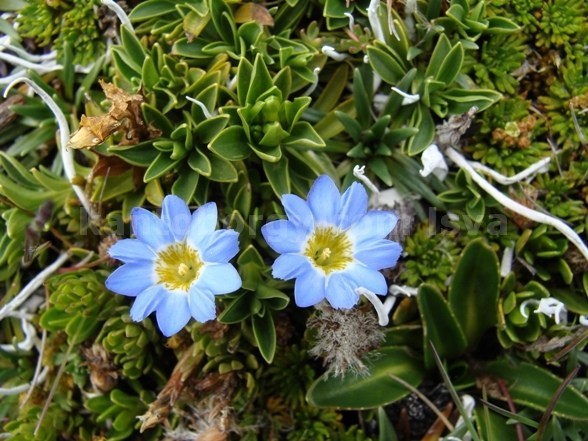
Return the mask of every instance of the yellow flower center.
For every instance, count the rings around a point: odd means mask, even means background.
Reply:
[[[327,275],[332,272],[345,269],[353,260],[352,253],[352,244],[345,232],[333,227],[317,227],[307,242],[304,253],[316,267],[320,269]]]
[[[199,276],[203,263],[197,251],[185,243],[174,243],[158,253],[155,262],[155,272],[158,277],[158,283],[163,284],[168,290],[179,290],[188,292],[192,284]]]

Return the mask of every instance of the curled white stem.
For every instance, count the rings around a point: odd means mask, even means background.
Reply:
[[[345,54],[337,52],[333,47],[326,45],[321,48],[321,52],[325,55],[339,62],[345,60],[348,56],[348,54]]]
[[[378,14],[378,10],[380,5],[380,0],[371,0],[367,8],[368,20],[375,38],[376,40],[385,41],[384,33],[380,22]]]
[[[125,12],[121,7],[121,6],[112,0],[101,0],[101,3],[107,7],[115,13],[119,19],[122,25],[126,26],[129,30],[134,31],[134,29],[131,23],[129,18]]]
[[[57,55],[57,51],[52,51],[46,54],[39,55],[31,54],[22,48],[11,43],[10,37],[7,36],[0,38],[0,51],[8,50],[16,54],[23,59],[35,63],[45,62],[56,59]]]
[[[546,171],[546,166],[550,163],[551,159],[550,157],[546,157],[530,166],[524,170],[510,177],[505,176],[486,166],[478,162],[470,161],[470,163],[474,169],[483,173],[491,177],[497,182],[503,185],[511,185],[537,173]]]
[[[349,22],[349,29],[352,33],[353,32],[353,28],[355,23],[353,15],[349,12],[344,12],[344,15],[348,18]]]
[[[20,318],[21,324],[21,328],[24,334],[25,338],[21,341],[16,343],[8,344],[0,344],[0,350],[6,352],[13,353],[21,351],[26,352],[30,350],[37,342],[38,340],[35,327],[30,323],[31,316],[28,314],[11,314],[14,316]]]
[[[0,387],[0,396],[13,395],[17,395],[22,393],[26,391],[31,387],[33,387],[38,384],[42,382],[46,379],[49,369],[45,367],[37,378],[37,383],[27,383],[12,387]]]
[[[186,96],[186,99],[189,101],[194,103],[199,106],[202,111],[203,112],[206,119],[210,119],[213,115],[212,115],[204,104],[200,101],[194,98],[193,98]]]
[[[410,297],[416,296],[418,293],[418,289],[413,287],[401,285],[396,285],[394,284],[389,287],[389,293],[394,296],[396,296],[400,294]]]
[[[319,67],[315,67],[313,71],[313,81],[311,85],[304,91],[302,95],[304,96],[308,96],[312,94],[318,85],[319,77],[319,73],[321,69]]]
[[[421,99],[419,94],[409,94],[405,92],[394,86],[390,88],[395,92],[399,94],[403,97],[403,99],[401,103],[402,106],[407,105],[409,105],[417,102]]]
[[[385,306],[377,295],[369,290],[363,287],[358,287],[355,291],[359,296],[363,295],[374,307],[378,316],[379,326],[387,326],[389,322],[389,314],[390,310],[386,310]]]
[[[40,64],[34,63],[23,58],[10,54],[5,53],[0,51],[0,60],[6,61],[8,63],[15,66],[20,66],[24,68],[33,70],[40,74],[61,70],[63,66],[55,63],[54,60],[50,60],[49,62]]]
[[[59,130],[59,138],[60,150],[63,167],[65,174],[80,202],[88,214],[92,221],[98,221],[101,216],[95,211],[82,186],[74,184],[73,181],[76,176],[74,161],[73,156],[73,151],[66,148],[70,138],[70,130],[65,116],[59,107],[51,97],[40,87],[35,82],[24,76],[20,76],[8,85],[4,92],[4,97],[6,97],[9,90],[18,83],[23,82],[30,86],[39,96],[44,103],[48,106],[54,115],[58,124]]]
[[[34,277],[14,298],[0,309],[0,320],[10,315],[32,295],[48,278],[70,258],[69,253],[62,253],[54,262]]]
[[[503,206],[512,211],[533,221],[549,225],[553,227],[563,234],[567,239],[577,247],[587,261],[588,259],[588,248],[579,235],[559,218],[533,210],[517,202],[505,195],[497,189],[478,173],[466,158],[456,150],[448,146],[445,150],[446,156],[450,158],[455,164],[461,168],[485,191]]]
[[[379,190],[375,185],[365,174],[365,165],[363,166],[356,165],[353,169],[353,175],[359,180],[368,188],[373,192],[375,193],[379,193]]]

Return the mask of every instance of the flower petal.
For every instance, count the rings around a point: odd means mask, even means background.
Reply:
[[[191,317],[190,310],[188,303],[188,295],[181,293],[168,292],[162,299],[156,312],[156,316],[158,325],[163,334],[167,337],[177,333],[179,331],[187,324]]]
[[[389,240],[381,239],[382,240],[368,241],[364,241],[356,250],[354,257],[362,263],[372,269],[377,270],[394,267],[398,260],[402,251],[402,247],[397,243]]]
[[[182,241],[186,234],[191,223],[192,216],[188,207],[184,200],[177,196],[173,195],[168,195],[163,199],[161,218],[163,222],[167,225],[169,229],[173,234],[176,241]]]
[[[279,279],[288,280],[300,276],[305,271],[314,271],[311,267],[310,263],[306,257],[298,254],[281,254],[274,262],[272,266],[272,276]]]
[[[226,263],[222,263],[218,264],[209,264],[204,266],[195,286],[199,289],[210,291],[214,295],[231,293],[239,289],[242,283],[241,278],[239,274],[233,265]]]
[[[217,208],[215,202],[209,202],[198,208],[192,215],[190,226],[189,226],[186,238],[187,242],[195,248],[199,248],[201,241],[216,230],[218,214]]]
[[[339,227],[342,229],[346,229],[357,221],[367,213],[368,205],[368,196],[364,186],[356,182],[354,182],[343,194],[341,198],[341,211],[339,217]]]
[[[314,227],[314,219],[308,203],[298,196],[291,194],[282,195],[281,201],[289,221],[308,232]]]
[[[385,238],[394,228],[398,219],[396,215],[388,211],[375,211],[370,211],[358,221],[350,227],[349,231],[351,236],[357,245],[366,240],[381,239]]]
[[[325,283],[325,279],[324,274],[320,273],[310,266],[309,269],[298,277],[295,282],[294,292],[296,305],[300,307],[306,307],[315,305],[322,301],[325,297],[325,293],[324,289]]]
[[[190,291],[188,301],[191,315],[199,322],[203,323],[207,321],[212,320],[216,317],[216,306],[213,294],[209,291],[200,289],[195,285]]]
[[[314,182],[308,194],[308,203],[316,222],[323,222],[335,225],[338,223],[338,217],[341,207],[341,196],[339,191],[332,179],[327,175],[322,175]]]
[[[262,226],[261,231],[265,240],[272,249],[278,253],[296,253],[301,252],[304,243],[307,237],[307,232],[293,223],[287,220],[276,220],[268,223]]]
[[[348,268],[346,272],[349,279],[353,280],[354,284],[354,290],[360,287],[363,287],[377,294],[382,295],[387,294],[388,286],[385,278],[382,273],[374,269],[369,268],[359,263],[356,263]]]
[[[134,207],[131,212],[131,219],[133,231],[138,239],[151,247],[154,251],[158,251],[162,247],[173,241],[173,237],[166,224],[165,224],[155,215],[147,210],[139,207]]]
[[[326,292],[326,297],[333,308],[340,309],[349,309],[356,305],[359,299],[359,295],[354,291],[357,287],[354,281],[344,272],[331,274],[327,281]]]
[[[200,241],[200,246],[199,250],[202,258],[205,262],[218,263],[226,263],[236,255],[239,250],[238,233],[233,230],[216,230]]]
[[[154,284],[153,275],[154,275],[152,263],[128,263],[116,269],[105,281],[105,286],[110,290],[119,294],[135,297],[150,286]]]
[[[155,252],[150,247],[140,240],[134,239],[123,239],[118,241],[108,249],[108,253],[111,258],[117,259],[127,263],[141,261],[152,261],[155,257]]]
[[[165,295],[167,294],[165,289],[160,285],[154,285],[139,293],[130,310],[130,315],[133,320],[138,322],[143,320],[154,311],[155,311]]]

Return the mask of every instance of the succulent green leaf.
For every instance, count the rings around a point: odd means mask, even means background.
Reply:
[[[410,127],[414,127],[418,129],[418,133],[408,140],[406,150],[409,155],[413,156],[422,152],[432,143],[435,135],[435,124],[430,111],[424,104],[420,103],[414,112],[411,120]]]
[[[531,363],[523,362],[510,362],[506,360],[499,360],[487,364],[484,369],[484,373],[504,380],[512,400],[516,403],[536,409],[544,412],[550,404],[553,396],[564,381],[543,368]],[[559,398],[553,410],[553,415],[567,419],[587,421],[588,417],[586,410],[588,406],[588,398],[571,385],[568,385]]]
[[[423,324],[423,346],[425,357],[425,364],[429,369],[435,365],[434,359],[430,348],[429,341],[433,344],[441,358],[446,359],[450,359],[462,355],[467,347],[467,341],[454,313],[449,304],[438,290],[432,286],[424,284],[420,287],[417,298],[419,309]]]
[[[229,324],[239,323],[246,319],[251,315],[250,306],[249,307],[251,294],[250,292],[244,292],[234,299],[221,313],[218,318],[218,321],[222,323]]]
[[[365,360],[366,365],[369,370],[370,374],[366,375],[347,373],[343,378],[322,376],[312,384],[307,394],[307,400],[311,405],[319,407],[333,407],[347,409],[360,409],[373,408],[395,402],[411,393],[389,376],[392,375],[400,378],[414,387],[418,387],[423,379],[423,368],[421,363],[408,348],[394,346],[380,348],[376,351],[378,355]]]
[[[138,39],[133,32],[125,26],[120,27],[122,45],[126,53],[132,62],[134,66],[139,67],[138,72],[140,72],[144,62],[147,55],[146,50]]]
[[[277,340],[275,327],[272,314],[267,310],[263,316],[255,315],[252,316],[252,327],[254,336],[261,354],[267,363],[272,363],[276,349],[276,340]]]
[[[220,156],[231,161],[237,161],[247,158],[251,153],[247,143],[247,137],[244,129],[240,126],[232,126],[225,129],[221,132],[212,140],[208,146],[209,149]]]
[[[456,79],[461,70],[464,59],[464,50],[462,44],[458,42],[449,52],[440,65],[435,75],[436,80],[449,85]]]
[[[391,55],[390,55],[384,44],[377,42],[375,46],[368,46],[367,52],[368,50],[369,63],[373,68],[382,78],[386,82],[391,85],[396,85],[404,76],[406,72],[403,66]]]
[[[496,325],[497,321],[498,308],[499,277],[500,277],[498,259],[494,250],[481,239],[476,239],[468,244],[461,257],[451,283],[448,300],[451,307],[466,337],[468,346],[472,347],[487,329]]]
[[[162,176],[174,168],[179,161],[173,160],[169,157],[166,153],[162,152],[156,158],[147,169],[144,176],[144,182],[148,182],[152,180]]]
[[[262,56],[258,54],[255,59],[249,82],[244,105],[245,104],[254,104],[262,94],[273,86],[273,82]]]
[[[228,161],[214,154],[208,155],[208,157],[211,167],[211,172],[209,178],[210,180],[218,182],[236,182],[238,179],[238,174],[236,168]]]
[[[194,150],[188,159],[188,164],[191,169],[206,177],[210,176],[212,168],[211,163],[207,156],[202,153],[199,149]]]
[[[273,162],[263,161],[263,168],[267,178],[275,194],[279,197],[285,194],[289,194],[291,190],[288,164],[288,160],[285,156],[283,159],[277,162]]]
[[[139,4],[134,8],[129,15],[129,19],[133,21],[141,21],[175,12],[176,10],[175,6],[177,2],[165,0],[147,0]]]
[[[290,136],[283,140],[282,144],[292,147],[315,149],[319,149],[325,147],[325,144],[323,140],[309,123],[305,121],[300,121],[295,123],[290,132]]]

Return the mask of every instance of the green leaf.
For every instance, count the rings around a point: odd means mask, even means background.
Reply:
[[[518,31],[521,29],[516,23],[505,17],[501,17],[496,16],[487,18],[488,24],[488,28],[486,32],[490,34],[493,33],[510,33]]]
[[[246,97],[245,104],[254,104],[262,93],[263,93],[272,87],[273,83],[270,75],[262,56],[258,54],[255,59]]]
[[[550,404],[552,398],[563,381],[552,373],[534,364],[525,362],[511,363],[506,360],[499,360],[487,364],[484,369],[484,373],[504,380],[512,400],[516,403],[524,405],[544,412]],[[588,398],[571,385],[568,385],[559,398],[553,410],[553,414],[560,417],[576,420],[588,421],[588,414],[586,410],[588,406]]]
[[[281,161],[271,163],[267,161],[263,161],[263,169],[274,192],[280,198],[282,195],[291,193],[290,181],[288,164],[288,160],[285,156]]]
[[[142,111],[145,122],[152,125],[161,131],[164,136],[169,136],[174,129],[174,126],[164,114],[157,108],[146,103],[142,103],[141,106]]]
[[[124,48],[125,52],[131,61],[139,68],[138,71],[140,72],[144,62],[147,55],[146,50],[138,39],[133,32],[125,26],[121,26],[120,28],[122,44]]]
[[[451,283],[448,300],[451,307],[465,335],[469,347],[473,346],[487,329],[496,325],[498,316],[499,270],[499,263],[495,252],[481,239],[476,239],[468,244],[461,257]]]
[[[176,195],[180,197],[186,201],[191,201],[196,189],[199,180],[200,174],[193,172],[191,168],[185,166],[175,181],[172,186],[172,194]]]
[[[208,156],[211,166],[211,173],[209,177],[210,180],[218,182],[236,182],[238,179],[238,175],[237,171],[233,165],[228,161],[213,154]]]
[[[158,154],[158,149],[153,148],[153,144],[150,140],[146,142],[130,146],[110,146],[107,151],[110,152],[121,158],[130,164],[141,167],[147,167],[154,162]]]
[[[138,4],[137,6],[133,8],[129,15],[129,19],[132,21],[143,21],[152,18],[176,12],[176,7],[175,9],[176,2],[165,0],[148,0]]]
[[[433,77],[437,78],[436,72],[438,72],[452,49],[451,43],[445,34],[440,34],[439,38],[427,66],[424,77]]]
[[[222,323],[229,324],[240,323],[251,315],[250,306],[249,306],[252,294],[249,292],[245,292],[240,295],[231,302],[222,312],[218,317],[218,321]]]
[[[464,59],[464,50],[462,45],[458,42],[451,50],[444,59],[436,73],[435,78],[436,80],[449,85],[454,81],[461,70]]]
[[[418,132],[416,135],[409,139],[406,149],[409,156],[413,156],[422,152],[432,143],[435,135],[435,125],[430,111],[422,102],[415,111],[411,120],[410,127],[418,128]]]
[[[225,127],[229,120],[229,115],[224,115],[220,115],[214,116],[203,121],[196,126],[194,130],[194,135],[197,136],[200,141],[201,142],[206,144],[211,142]]]
[[[276,332],[272,315],[270,311],[268,311],[262,316],[256,315],[252,316],[252,327],[254,336],[261,354],[267,363],[271,363],[275,354],[276,346]]]
[[[475,89],[471,90],[459,89],[450,89],[450,90],[439,92],[438,95],[448,102],[449,113],[454,114],[461,114],[469,111],[474,106],[478,107],[478,112],[485,110],[501,98],[501,94],[495,91],[487,89]]]
[[[370,373],[369,375],[359,375],[348,373],[343,378],[322,376],[312,384],[307,394],[307,400],[311,405],[319,407],[333,407],[347,409],[360,409],[373,408],[395,402],[411,393],[389,376],[392,375],[400,378],[414,387],[418,387],[423,379],[423,368],[421,362],[417,360],[411,351],[402,347],[382,347],[377,350],[377,356],[369,357],[365,361]]]
[[[212,140],[208,146],[209,149],[225,159],[232,161],[236,161],[244,159],[250,156],[251,152],[248,146],[246,134],[244,130],[241,126],[232,126],[225,129],[221,132]]]
[[[295,123],[290,132],[290,136],[283,140],[282,144],[292,147],[314,149],[319,149],[325,147],[325,143],[323,140],[314,129],[307,121],[300,121]]]
[[[253,70],[253,66],[244,56],[239,63],[237,75],[237,92],[239,104],[242,106],[247,106],[246,98],[249,91],[250,80],[252,75]]]
[[[210,176],[212,169],[211,163],[207,156],[202,153],[199,149],[196,149],[190,156],[188,159],[188,164],[191,169],[206,177]]]
[[[148,182],[152,180],[162,176],[174,168],[179,161],[175,161],[171,159],[168,155],[164,153],[160,153],[147,169],[143,178],[144,182]]]
[[[423,324],[423,345],[425,357],[425,365],[429,368],[434,367],[434,361],[428,341],[432,342],[438,353],[441,358],[450,359],[462,355],[467,346],[467,341],[450,306],[439,291],[432,286],[424,284],[420,287],[417,298],[419,309]]]
[[[385,50],[386,46],[376,41],[376,46],[368,46],[368,52],[369,62],[372,67],[382,78],[386,82],[391,85],[396,85],[404,76],[406,72],[402,65],[391,55]]]
[[[378,407],[378,417],[379,441],[398,441],[398,438],[393,426],[387,416],[385,409],[382,407]]]
[[[353,79],[353,92],[354,102],[356,109],[357,119],[360,125],[364,129],[368,129],[371,123],[372,118],[371,115],[371,97],[365,84],[364,85],[363,77],[359,69],[355,69]]]

